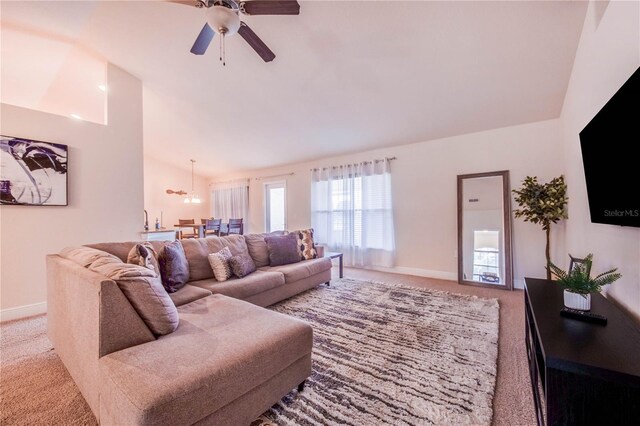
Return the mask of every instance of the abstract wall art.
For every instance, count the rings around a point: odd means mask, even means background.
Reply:
[[[64,206],[68,205],[67,190],[67,165],[68,149],[67,145],[50,143],[27,139],[4,136],[0,136],[0,205],[23,205]]]

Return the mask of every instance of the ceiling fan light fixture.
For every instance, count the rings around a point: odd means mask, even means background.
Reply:
[[[207,22],[212,29],[217,33],[227,36],[237,33],[240,27],[240,19],[237,13],[237,10],[235,10],[222,6],[215,5],[206,10],[207,18]]]

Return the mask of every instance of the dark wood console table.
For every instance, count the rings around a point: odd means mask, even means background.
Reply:
[[[608,317],[608,324],[603,326],[561,317],[560,312],[563,306],[563,290],[554,282],[542,279],[525,278],[525,308],[526,346],[538,425],[640,425],[640,328],[623,312],[600,294],[592,294],[591,312]]]

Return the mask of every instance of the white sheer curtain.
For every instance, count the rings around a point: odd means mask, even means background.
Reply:
[[[249,180],[238,180],[235,181],[212,184],[211,195],[211,208],[212,216],[217,219],[222,219],[224,224],[231,218],[237,219],[242,217],[246,223],[248,216],[249,194],[248,195]]]
[[[377,266],[390,267],[394,265],[395,255],[395,243],[392,204],[390,164],[388,160],[375,161],[323,169],[317,169],[312,172],[311,197],[312,223],[314,230],[314,238],[317,243],[327,245],[329,250],[343,252],[345,265],[360,267]]]

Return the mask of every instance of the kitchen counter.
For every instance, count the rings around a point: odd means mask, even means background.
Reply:
[[[140,231],[140,235],[144,241],[172,241],[176,239],[176,231],[173,229],[162,228],[158,230],[152,229]]]

